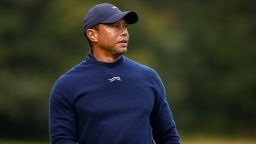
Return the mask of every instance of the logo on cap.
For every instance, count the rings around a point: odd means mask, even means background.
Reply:
[[[113,9],[119,9],[115,6],[110,7]]]

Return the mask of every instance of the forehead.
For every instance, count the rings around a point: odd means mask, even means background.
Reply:
[[[114,28],[111,26],[116,25],[121,25],[119,26],[124,25],[128,25],[126,21],[123,19],[122,19],[118,21],[113,23],[102,23],[97,25],[97,28],[100,32],[102,28],[103,29],[105,29]]]

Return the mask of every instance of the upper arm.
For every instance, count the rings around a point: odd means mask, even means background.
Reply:
[[[155,78],[155,87],[154,91],[155,97],[155,103],[150,117],[152,129],[154,140],[155,140],[157,144],[166,144],[164,143],[173,144],[179,144],[180,139],[178,134],[174,120],[168,103],[166,97],[165,89],[163,84],[159,76],[156,73]]]
[[[77,117],[74,109],[72,105],[71,97],[72,97],[65,86],[64,85],[62,80],[58,80],[60,81],[57,81],[53,88],[51,92],[50,98],[49,117],[49,128],[51,143],[55,144],[56,143],[72,144],[77,142]]]

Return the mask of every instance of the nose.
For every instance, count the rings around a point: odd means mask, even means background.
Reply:
[[[123,36],[127,36],[129,34],[128,31],[127,26],[122,26],[121,31],[121,35]]]

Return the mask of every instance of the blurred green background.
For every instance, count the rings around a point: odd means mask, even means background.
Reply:
[[[213,1],[207,0],[192,0],[188,1],[178,0],[81,0],[0,0],[0,7],[0,127],[0,139],[10,140],[41,141],[48,142],[48,110],[49,94],[54,83],[59,76],[84,59],[89,49],[86,39],[83,37],[82,26],[83,19],[89,8],[98,3],[107,2],[115,4],[122,10],[135,10],[139,15],[139,23],[129,26],[130,38],[128,57],[153,68],[158,72],[164,82],[168,98],[182,141],[190,143],[206,138],[255,139],[256,135],[256,6],[255,0],[237,0],[229,1],[217,0]]]

